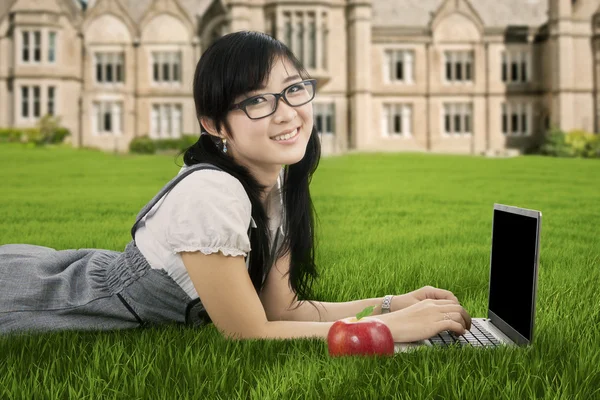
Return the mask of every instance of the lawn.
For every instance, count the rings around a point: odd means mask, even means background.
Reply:
[[[318,216],[317,260],[321,278],[314,287],[317,301],[344,301],[404,293],[428,284],[451,290],[473,317],[486,317],[493,202],[541,210],[543,214],[535,336],[533,347],[512,349],[428,349],[419,352],[399,353],[389,359],[352,357],[332,360],[328,355],[326,342],[318,339],[231,342],[222,338],[213,326],[197,329],[174,326],[117,332],[68,332],[40,335],[0,337],[0,399],[63,398],[111,398],[134,399],[159,398],[344,399],[378,399],[386,396],[402,399],[504,398],[589,399],[600,397],[600,160],[562,159],[531,156],[501,159],[451,155],[417,154],[356,154],[322,159],[312,183],[312,194]],[[32,243],[60,249],[99,248],[121,251],[130,239],[129,231],[139,210],[180,169],[173,156],[133,156],[63,148],[23,148],[21,144],[0,145],[0,243]]]

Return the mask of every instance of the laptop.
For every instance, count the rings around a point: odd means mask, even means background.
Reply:
[[[428,339],[409,343],[396,343],[395,352],[405,351],[424,346],[442,347],[459,346],[493,348],[504,346],[524,346],[531,345],[533,340],[536,298],[542,213],[538,211],[494,203],[493,213],[488,304],[488,318],[472,318],[472,328],[462,336],[449,331],[445,331]]]

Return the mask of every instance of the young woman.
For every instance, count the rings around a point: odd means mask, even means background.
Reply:
[[[193,89],[196,111],[203,132],[197,143],[185,152],[183,168],[140,212],[131,231],[132,239],[123,252],[96,249],[58,250],[35,245],[9,244],[0,247],[0,332],[121,329],[169,323],[185,323],[197,326],[212,322],[226,338],[273,338],[326,337],[333,321],[354,315],[369,305],[376,306],[374,314],[389,326],[396,342],[408,342],[427,338],[447,329],[460,334],[470,327],[470,318],[451,292],[427,286],[407,294],[339,303],[307,302],[298,299],[310,299],[312,283],[317,276],[314,260],[314,220],[309,184],[320,157],[319,139],[313,121],[312,101],[315,97],[316,83],[286,46],[268,35],[256,32],[238,32],[224,36],[207,49],[196,67]]]

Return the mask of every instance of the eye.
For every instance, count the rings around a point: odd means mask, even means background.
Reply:
[[[304,90],[304,85],[303,83],[299,83],[299,84],[293,86],[288,89],[288,92],[295,93],[299,92]]]
[[[257,97],[256,97],[249,99],[248,100],[246,104],[248,106],[252,106],[261,104],[267,100],[263,97],[259,97],[261,96]]]

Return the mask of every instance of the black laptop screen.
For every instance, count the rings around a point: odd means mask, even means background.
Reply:
[[[531,326],[534,279],[535,274],[537,218],[520,215],[504,211],[494,210],[492,242],[491,271],[489,305],[489,309],[527,339],[531,340]]]

